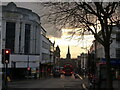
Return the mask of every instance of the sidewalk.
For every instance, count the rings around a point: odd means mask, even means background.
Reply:
[[[85,90],[89,90],[90,85],[88,80],[88,76],[83,77],[85,76],[81,76],[83,79],[84,83],[83,84],[83,88],[84,86]],[[114,80],[113,82],[113,86],[114,90],[120,90],[120,80]],[[96,88],[94,88],[94,90],[99,90]],[[106,85],[106,84],[105,83],[105,85]]]
[[[82,77],[84,81],[83,86],[85,89],[86,90],[90,89],[89,88],[89,85],[88,76],[84,76]]]
[[[83,82],[82,87],[86,90],[90,89],[89,88],[89,86],[88,77],[86,76],[82,76],[78,74],[76,74]]]
[[[114,90],[120,90],[120,80],[114,80],[113,82],[113,86]]]
[[[51,78],[52,77],[41,77],[39,78],[35,78],[37,79],[33,78],[24,79],[20,80],[22,79],[14,80],[13,80],[9,82],[8,80],[8,83],[13,83],[22,82],[26,82],[38,80],[43,80]]]

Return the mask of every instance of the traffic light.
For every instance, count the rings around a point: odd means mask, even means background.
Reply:
[[[2,49],[2,64],[8,63],[7,64],[9,63],[10,52],[10,49]]]
[[[30,67],[28,67],[27,69],[29,72],[30,68]]]

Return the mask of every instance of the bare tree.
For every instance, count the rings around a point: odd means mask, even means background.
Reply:
[[[106,85],[107,90],[111,90],[113,89],[112,84],[112,75],[111,71],[110,56],[110,49],[111,39],[111,35],[113,28],[114,24],[115,26],[119,19],[117,12],[118,14],[118,7],[119,3],[117,2],[60,2],[54,3],[48,2],[50,3],[44,3],[44,6],[49,7],[50,11],[50,14],[48,14],[48,17],[51,23],[53,22],[56,26],[60,26],[62,28],[68,28],[66,27],[73,28],[79,28],[79,30],[70,33],[73,34],[73,35],[77,33],[77,34],[79,33],[80,35],[87,31],[90,31],[94,36],[96,40],[97,41],[101,44],[103,45],[105,54],[107,69],[106,67],[107,73],[107,87]]]

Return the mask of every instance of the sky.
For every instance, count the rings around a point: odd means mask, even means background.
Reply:
[[[67,33],[72,30],[66,29],[62,29],[62,34],[61,38],[59,38],[51,37],[50,39],[53,43],[55,39],[56,46],[57,45],[59,45],[61,52],[61,57],[65,58],[68,51],[68,45],[70,47],[70,51],[72,59],[73,58],[77,58],[77,56],[84,52],[84,53],[88,52],[89,49],[92,43],[94,37],[91,35],[85,35],[84,38],[80,36],[76,36],[76,35],[72,37],[70,37],[72,36]],[[79,38],[81,39],[78,39]]]
[[[46,19],[45,17],[41,17],[41,23],[44,28],[47,32],[47,35],[52,42],[56,41],[55,42],[55,46],[59,45],[61,53],[59,54],[61,54],[61,58],[65,58],[67,53],[68,46],[70,47],[70,51],[72,59],[73,58],[77,58],[77,56],[84,52],[87,52],[92,43],[93,39],[93,36],[91,35],[85,35],[83,40],[83,37],[76,35],[71,38],[73,39],[69,38],[72,36],[67,33],[70,31],[72,31],[72,29],[63,29],[60,31],[58,31],[55,27],[55,26],[50,23],[48,23],[47,24]],[[35,2],[29,2],[31,3],[25,2],[15,2],[15,4],[19,7],[23,7],[29,9],[30,9],[34,12],[38,14],[40,16],[41,16],[45,13],[50,11],[45,8],[39,5],[39,3]],[[2,2],[3,5],[5,5],[8,3],[6,2]],[[7,0],[5,1],[9,1],[11,0]]]

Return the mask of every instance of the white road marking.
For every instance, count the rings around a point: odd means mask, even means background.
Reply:
[[[82,81],[83,79],[79,74],[76,74]]]
[[[82,84],[82,87],[86,90],[88,90],[85,85],[86,84]]]

